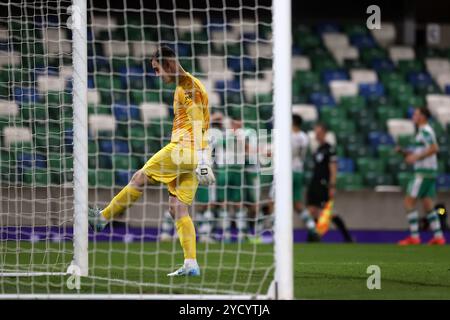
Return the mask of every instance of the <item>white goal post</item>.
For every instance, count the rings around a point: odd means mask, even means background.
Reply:
[[[8,77],[9,94],[3,97],[0,87],[0,121],[2,116],[1,103],[17,104],[19,112],[10,117],[6,127],[15,129],[15,136],[30,123],[30,168],[24,166],[24,160],[13,159],[10,144],[1,152],[0,165],[7,154],[8,166],[20,166],[18,182],[1,178],[0,199],[5,202],[13,189],[16,197],[1,207],[6,213],[0,220],[0,299],[293,299],[293,226],[291,148],[292,71],[291,66],[291,0],[272,1],[271,6],[260,5],[254,0],[255,8],[243,1],[238,8],[220,10],[212,5],[197,11],[206,18],[200,27],[193,8],[176,8],[178,1],[172,0],[173,9],[168,9],[156,1],[156,9],[126,8],[123,12],[115,8],[95,8],[95,1],[73,0],[62,2],[66,6],[57,9],[57,13],[69,15],[64,31],[71,35],[69,54],[58,41],[56,74],[61,79],[66,58],[70,55],[73,68],[70,74],[73,140],[67,140],[65,124],[51,119],[51,109],[60,115],[65,112],[62,105],[53,106],[49,98],[41,99],[52,92],[48,87],[27,102],[32,108],[42,104],[47,142],[52,128],[60,128],[62,148],[73,143],[73,151],[60,151],[60,163],[72,158],[73,168],[59,163],[60,168],[73,173],[73,179],[68,179],[65,184],[53,180],[55,173],[49,170],[51,161],[58,151],[44,150],[42,156],[36,149],[39,130],[33,118],[25,120],[22,114],[26,102],[17,102],[17,85],[23,100],[25,90],[34,91],[38,76],[37,57],[42,58],[44,67],[50,69],[50,55],[44,51],[28,58],[33,61],[33,80],[15,82],[14,87]],[[167,142],[168,110],[173,89],[148,79],[149,67],[144,60],[143,67],[133,62],[148,56],[155,47],[155,40],[147,41],[148,32],[154,32],[154,37],[162,39],[169,28],[177,30],[167,42],[180,52],[187,48],[194,58],[183,57],[184,63],[201,66],[195,74],[204,82],[212,104],[222,104],[221,110],[238,110],[236,119],[226,115],[224,121],[240,121],[258,130],[273,125],[273,182],[254,182],[258,189],[274,187],[273,227],[269,227],[273,244],[229,242],[222,239],[215,243],[200,243],[203,252],[199,261],[205,270],[197,284],[187,281],[159,280],[156,275],[164,273],[182,258],[176,237],[166,244],[159,237],[164,224],[165,203],[152,202],[168,196],[162,187],[152,187],[130,218],[122,217],[105,233],[95,234],[88,228],[88,207],[98,204],[103,205],[114,196],[134,169],[149,157],[149,149]],[[3,62],[0,50],[0,82],[2,71],[15,72],[13,58],[17,49],[12,33],[18,26],[32,25],[35,17],[31,16],[17,24],[14,15],[0,27],[0,35],[8,40],[8,62]],[[199,236],[209,220],[216,226],[223,224],[221,215],[206,219],[211,203],[195,222]],[[37,209],[45,200],[38,197],[41,187],[48,195],[49,211],[42,220],[39,216],[43,209]],[[66,285],[74,279],[79,279],[86,289],[67,290]],[[270,12],[271,24],[258,18],[259,9]],[[32,33],[30,42],[34,45],[39,42],[44,31]],[[23,226],[19,215],[26,211],[31,222]],[[23,170],[29,170],[32,177],[28,185],[24,184]],[[141,153],[134,150],[141,138],[147,144]],[[162,16],[171,16],[179,25],[169,26]],[[195,56],[196,45],[208,47],[199,57]],[[265,203],[258,190],[256,212]],[[224,26],[217,24],[212,15],[223,15]],[[271,105],[270,117],[264,118],[262,108]],[[255,218],[246,217],[248,224],[254,223],[257,231],[258,211]],[[192,44],[180,35],[180,29],[191,35]],[[269,28],[271,37],[262,36],[261,27]],[[133,81],[143,81],[143,88],[132,88]],[[35,165],[41,157],[46,167],[36,169]],[[260,60],[271,60],[271,68],[263,67]],[[21,7],[23,0],[18,4],[7,3],[8,9]],[[234,20],[228,27],[227,12],[231,12]],[[0,138],[5,140],[6,131],[0,125]],[[269,55],[261,50],[268,45],[273,46]],[[110,131],[99,140],[93,143],[93,137]],[[20,199],[28,188],[31,195],[25,200]],[[247,168],[242,167],[240,174],[247,179]],[[253,13],[252,20],[243,15],[244,11]],[[43,180],[37,183],[37,172],[42,172]],[[151,24],[145,14],[157,17]],[[122,36],[119,41],[114,38],[113,31]],[[264,96],[274,97],[272,101],[263,101]],[[240,223],[234,208],[236,226]],[[46,73],[46,80],[57,77]],[[51,204],[60,195],[57,206]],[[253,187],[245,184],[240,191]],[[195,39],[199,33],[207,38]],[[30,15],[33,10],[25,11],[23,15]],[[56,219],[52,216],[55,211],[60,215]],[[26,209],[22,208],[21,201],[26,202]],[[55,290],[55,283],[62,287]]]

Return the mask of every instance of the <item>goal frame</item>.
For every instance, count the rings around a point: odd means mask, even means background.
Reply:
[[[292,181],[290,135],[291,115],[291,0],[280,0],[272,2],[273,47],[273,63],[272,67],[274,74],[273,86],[274,92],[274,143],[276,151],[273,158],[274,168],[275,203],[274,246],[275,269],[274,278],[266,295],[239,294],[233,295],[208,294],[98,294],[0,294],[0,298],[5,299],[144,299],[278,299],[293,299],[293,233],[292,184],[285,181]],[[73,64],[74,156],[74,218],[73,235],[74,257],[66,273],[42,272],[2,272],[0,276],[42,276],[72,274],[83,277],[89,277],[88,257],[88,130],[87,81],[88,77],[87,66],[87,5],[86,0],[72,0],[71,12],[73,39],[72,45],[73,53]]]

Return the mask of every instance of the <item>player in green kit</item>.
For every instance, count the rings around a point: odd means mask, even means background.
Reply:
[[[413,117],[413,121],[417,127],[414,147],[412,151],[404,150],[397,147],[397,151],[403,154],[407,163],[414,166],[414,177],[409,181],[404,201],[409,227],[410,235],[397,243],[400,245],[412,245],[421,243],[419,232],[419,215],[416,206],[417,199],[421,199],[429,223],[434,236],[429,242],[429,244],[436,245],[442,245],[446,242],[442,232],[440,221],[437,213],[434,209],[434,200],[436,196],[436,179],[438,166],[437,159],[438,147],[435,134],[433,128],[429,125],[428,121],[430,114],[429,110],[425,108],[417,108],[414,112]]]

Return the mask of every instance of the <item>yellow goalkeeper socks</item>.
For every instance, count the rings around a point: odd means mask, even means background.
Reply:
[[[182,248],[183,248],[184,256],[185,259],[196,259],[196,233],[194,225],[192,220],[190,216],[186,215],[176,221],[176,228]]]
[[[102,215],[103,215],[105,219],[109,220],[122,213],[136,201],[139,199],[142,194],[142,192],[135,188],[129,185],[127,185],[113,198],[108,206],[102,211]]]

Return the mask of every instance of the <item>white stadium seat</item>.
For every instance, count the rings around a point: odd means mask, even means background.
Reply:
[[[347,35],[342,33],[328,32],[330,33],[324,33],[322,37],[325,47],[330,50],[332,49],[339,48],[345,48],[349,47],[349,40]]]
[[[107,131],[110,132],[114,132],[116,127],[116,122],[114,116],[110,115],[102,114],[94,114],[89,116],[89,130],[91,134],[93,137],[97,137],[98,133]]]
[[[243,83],[244,95],[246,100],[249,101],[253,101],[255,96],[259,94],[267,94],[272,92],[272,83],[264,79],[244,79]]]
[[[176,20],[177,34],[181,36],[187,33],[197,33],[202,31],[203,29],[203,25],[202,20],[198,18],[180,17]]]
[[[240,38],[240,34],[239,31],[235,32],[237,31],[227,30],[226,32],[223,30],[214,30],[210,32],[210,38],[211,36],[210,42],[212,47],[216,50],[220,50],[225,45],[228,43],[239,43]]]
[[[145,102],[140,104],[140,108],[142,117],[144,124],[148,124],[151,120],[156,119],[162,119],[167,118],[169,114],[168,110],[169,106],[165,104],[155,103],[149,102]]]
[[[390,119],[388,120],[387,121],[387,126],[389,134],[397,141],[398,137],[402,135],[414,135],[415,131],[415,127],[413,122],[411,120],[407,119]]]
[[[13,101],[5,100],[0,100],[0,117],[4,117],[11,118],[17,116],[19,113],[19,108],[18,104]]]
[[[111,58],[111,57],[122,56],[129,56],[130,54],[128,44],[129,43],[125,41],[113,40],[108,40],[110,41],[105,41],[103,44],[103,52],[105,56]]]
[[[6,147],[9,147],[12,143],[19,142],[32,142],[32,133],[30,128],[22,127],[5,127],[3,130],[4,142]]]
[[[374,29],[372,30],[372,34],[374,38],[378,43],[380,46],[386,48],[390,46],[395,43],[396,37],[396,32],[395,25],[392,23],[383,22],[380,29]]]
[[[441,74],[450,73],[450,62],[448,59],[442,58],[427,58],[425,62],[427,70],[433,77],[435,80]]]
[[[435,109],[435,115],[434,115],[438,122],[445,128],[448,123],[450,123],[450,106],[447,106],[443,105],[438,107]]]
[[[435,80],[436,80],[437,84],[438,84],[442,91],[445,91],[446,86],[450,85],[450,72],[448,73],[442,73],[437,76]]]
[[[15,52],[16,51],[11,52],[0,50],[0,67],[9,65],[10,66],[15,66],[20,65],[21,61],[21,57],[20,54]]]
[[[72,50],[72,42],[67,37],[66,29],[62,28],[44,28],[42,30],[44,49],[48,54],[69,54]]]
[[[208,55],[202,55],[198,57],[199,66],[200,66],[202,72],[205,76],[213,72],[221,73],[227,69],[227,65],[224,57],[222,56]]]
[[[92,105],[96,105],[100,104],[101,99],[100,94],[98,90],[94,88],[90,88],[88,89],[87,98],[88,104]]]
[[[436,94],[428,94],[426,97],[426,101],[428,109],[429,109],[433,116],[436,116],[437,114],[436,110],[441,107],[445,106],[450,108],[450,95]]]
[[[301,116],[304,121],[309,122],[316,122],[318,119],[318,114],[317,110],[315,106],[311,104],[296,104],[292,106],[292,110],[293,114],[295,114]]]
[[[357,84],[351,81],[345,80],[332,80],[329,85],[330,86],[330,90],[332,94],[334,99],[339,102],[341,98],[341,97],[348,96],[354,96],[358,94],[358,88]]]
[[[349,47],[343,47],[331,48],[330,50],[333,56],[338,63],[339,65],[343,65],[344,61],[347,60],[355,60],[359,59],[359,52],[357,48],[352,46],[347,46]]]
[[[68,65],[64,65],[59,68],[59,74],[62,79],[68,79],[72,78],[73,74],[73,66]]]
[[[264,58],[268,59],[272,58],[273,54],[273,51],[272,44],[268,42],[253,42],[248,45],[247,44],[248,54],[252,59],[259,58]]]
[[[111,15],[106,16],[96,15],[91,15],[91,27],[94,32],[96,35],[100,32],[103,31],[107,31],[109,30],[114,31],[118,26],[117,18],[115,16]]]
[[[65,87],[65,79],[60,77],[61,76],[45,75],[40,75],[37,80],[38,87],[38,91],[42,93],[45,93],[49,91],[63,91]]]
[[[131,50],[134,57],[138,58],[151,57],[158,47],[158,45],[156,42],[148,41],[129,41],[131,45]]]
[[[350,71],[350,75],[351,81],[359,85],[360,84],[364,83],[369,84],[377,83],[378,82],[378,78],[377,74],[374,70],[368,69],[353,69]]]
[[[292,67],[293,71],[298,71],[296,70],[303,71],[308,71],[311,69],[311,65],[309,57],[305,56],[293,56],[292,59]]]
[[[218,93],[211,91],[207,91],[208,93],[209,105],[212,106],[217,106],[221,105],[221,101],[220,96]]]
[[[415,53],[413,48],[408,46],[393,46],[389,48],[389,55],[391,59],[394,63],[398,63],[398,61],[403,60],[411,60],[415,59]]]

